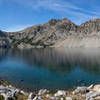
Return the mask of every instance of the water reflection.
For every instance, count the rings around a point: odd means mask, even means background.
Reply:
[[[48,70],[53,72],[70,73],[75,67],[79,67],[81,68],[89,73],[94,74],[100,74],[100,49],[91,49],[93,50],[89,49],[33,49],[29,50],[9,50],[8,55],[6,56],[11,57],[18,59],[27,64],[31,66],[35,66],[40,68],[41,67],[48,69]]]
[[[22,83],[23,87],[30,88],[30,89],[35,88],[40,89],[40,88],[59,89],[64,89],[73,87],[79,85],[83,85],[83,83],[87,85],[93,84],[95,83],[99,83],[100,81],[99,76],[100,78],[100,49],[57,49],[47,48],[49,49],[40,49],[22,50],[16,50],[12,49],[8,50],[0,50],[0,76],[10,81],[14,84],[16,83],[17,86],[22,87],[21,85]]]

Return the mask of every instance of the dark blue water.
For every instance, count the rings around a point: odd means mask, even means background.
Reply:
[[[88,85],[100,83],[100,49],[56,49],[33,49],[31,50],[0,50],[0,77],[1,77],[10,82],[14,85],[20,88],[31,91],[32,90],[38,90],[43,88],[52,89],[50,90],[63,89],[69,89],[77,86],[84,85]]]

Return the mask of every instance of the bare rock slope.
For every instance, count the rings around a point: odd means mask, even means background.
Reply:
[[[0,48],[7,48],[9,45],[10,40],[9,39],[6,32],[4,32],[0,30]]]
[[[91,20],[84,23],[79,26],[77,26],[77,31],[75,32],[76,33],[69,36],[64,40],[57,43],[56,43],[55,47],[69,47],[67,48],[75,47],[90,48],[90,47],[93,48],[91,47],[98,48],[100,47],[100,19],[93,19],[95,20]]]
[[[81,47],[85,48],[89,47],[93,47],[97,48],[100,47],[100,43],[99,45],[100,39],[100,19],[94,19],[86,22],[80,25],[81,26],[76,25],[70,21],[65,18],[63,19],[58,19],[60,20],[53,19],[48,22],[44,24],[38,25],[33,26],[21,31],[15,32],[8,32],[10,33],[4,32],[0,32],[0,34],[4,34],[3,39],[0,35],[0,39],[5,43],[2,44],[6,44],[6,42],[7,41],[9,42],[7,42],[9,46],[10,47],[26,48],[43,47],[66,47],[70,48],[75,47]],[[6,39],[6,41],[5,42],[5,37]]]

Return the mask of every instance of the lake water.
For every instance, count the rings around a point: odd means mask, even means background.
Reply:
[[[69,89],[73,88],[77,86],[86,85],[96,84],[100,83],[100,49],[74,49],[70,48],[72,49],[41,49],[21,50],[0,50],[0,77],[10,82],[14,85],[20,88],[31,91],[32,90],[38,90],[44,88],[51,89],[49,90],[65,89]]]

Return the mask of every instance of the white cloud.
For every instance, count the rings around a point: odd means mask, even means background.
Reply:
[[[75,5],[74,2],[69,2],[66,0],[67,1],[63,0],[10,0],[10,1],[15,2],[19,4],[23,5],[27,7],[29,7],[34,10],[41,11],[44,9],[45,10],[50,10],[58,13],[65,16],[66,14],[66,17],[69,16],[71,20],[71,17],[73,17],[75,21],[75,18],[76,20],[75,22],[77,23],[78,21],[78,24],[81,23],[82,20],[84,19],[88,20],[86,19],[95,18],[96,18],[100,16],[100,15],[96,9],[96,6],[94,6],[94,9],[88,10],[84,8],[79,7],[79,5]],[[4,0],[8,2],[9,2],[9,0]],[[83,3],[83,0],[80,1]],[[79,1],[81,0],[77,0]],[[0,0],[1,1],[3,0]]]
[[[91,18],[96,18],[100,16],[100,14],[91,10],[91,11],[81,8],[75,5],[70,2],[61,0],[38,0],[37,4],[33,7],[36,9],[36,8],[41,10],[41,8],[44,9],[46,9],[54,11],[60,13],[61,15],[65,14],[63,15],[69,15],[71,20],[71,18],[72,18],[74,22],[77,22],[75,23],[80,24],[86,20],[93,19]]]
[[[14,32],[22,30],[32,25],[16,25],[14,26],[5,28],[4,31],[10,32]]]
[[[38,2],[37,2],[37,5],[34,6],[37,6],[39,8],[40,7],[51,9],[54,7],[55,8],[57,7],[57,8],[72,8],[72,9],[82,9],[74,5],[71,3],[67,1],[63,1],[63,0],[37,0]],[[38,5],[38,6],[37,5]]]
[[[69,18],[74,17],[74,19],[78,20],[76,21],[74,21],[78,24],[81,24],[83,21],[88,20],[92,18],[96,18],[100,16],[100,13],[99,15],[98,11],[93,11],[96,9],[88,10],[84,8],[80,8],[80,7],[76,5],[71,2],[66,1],[62,0],[37,0],[37,2],[32,3],[34,4],[33,9],[41,9],[39,10],[44,9],[48,10],[46,9],[50,10],[60,13],[62,16],[64,13],[64,17],[65,15],[69,15],[71,17]]]

